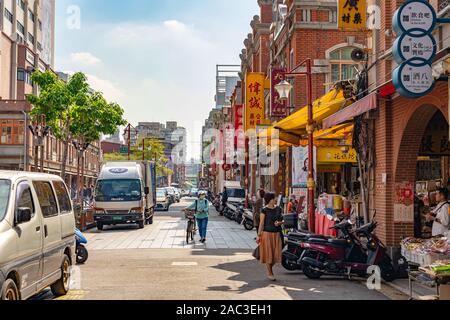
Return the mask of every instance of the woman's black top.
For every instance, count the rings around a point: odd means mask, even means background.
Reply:
[[[265,215],[264,230],[264,232],[274,233],[278,233],[282,231],[282,227],[280,226],[275,226],[275,222],[279,221],[279,222],[283,221],[283,217],[281,208],[277,207],[273,208],[274,209],[268,208],[267,207],[262,209],[261,213]]]

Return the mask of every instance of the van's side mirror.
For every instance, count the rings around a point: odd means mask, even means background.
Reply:
[[[150,188],[149,187],[145,187],[144,190],[145,195],[149,195],[150,193]]]
[[[32,215],[32,210],[29,208],[18,208],[17,210],[16,219],[16,223],[19,224],[25,223],[31,221]]]

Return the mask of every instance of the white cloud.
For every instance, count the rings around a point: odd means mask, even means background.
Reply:
[[[94,66],[99,64],[103,61],[91,53],[87,52],[76,52],[78,53],[74,53],[70,54],[70,58],[73,63],[88,66]]]
[[[102,92],[107,101],[111,102],[115,102],[119,103],[124,100],[125,93],[120,90],[115,84],[108,80],[102,79],[96,76],[91,74],[87,74],[89,84],[93,89],[97,91]]]

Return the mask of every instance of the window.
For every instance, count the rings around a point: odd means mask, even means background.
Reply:
[[[29,9],[28,12],[29,17],[32,22],[34,23],[35,21],[35,15],[32,11],[32,10]]]
[[[11,22],[12,24],[13,20],[13,15],[9,10],[5,8],[5,10],[4,14],[7,20]]]
[[[10,191],[11,187],[11,182],[8,180],[0,180],[0,220],[1,222],[4,218],[8,207]]]
[[[22,0],[17,0],[17,4],[24,12],[25,10],[25,2]]]
[[[25,29],[23,25],[19,22],[17,22],[17,28],[19,32],[23,35],[25,35]]]
[[[140,180],[127,180],[101,180],[97,182],[96,190],[95,193],[96,197],[96,201],[101,202],[131,201],[137,201],[141,200],[142,195],[141,190],[141,184]]]
[[[53,183],[56,193],[61,213],[70,213],[72,209],[71,201],[64,183],[63,183],[59,181],[55,181],[57,182],[53,182]]]
[[[358,68],[358,64],[357,64],[352,60],[351,55],[352,51],[356,48],[352,47],[345,47],[332,52],[330,55],[331,75],[331,82],[333,83],[346,80],[354,79],[357,73]]]
[[[17,80],[20,81],[25,81],[26,79],[26,74],[25,70],[21,69],[18,69],[17,74]]]
[[[28,33],[28,38],[29,42],[33,43],[34,45],[35,40],[34,36],[30,33]]]
[[[311,22],[311,10],[309,9],[306,9],[302,10],[302,22]]]
[[[335,10],[330,10],[329,13],[329,22],[332,23],[337,23],[337,11]]]
[[[4,144],[5,145],[12,145],[23,144],[24,140],[24,120],[0,120],[0,145]]]
[[[33,184],[37,194],[42,213],[45,218],[56,216],[58,215],[58,209],[56,200],[51,186],[49,182],[34,182]]]
[[[31,209],[33,216],[35,212],[35,208],[32,194],[31,189],[28,183],[26,182],[20,182],[17,188],[16,207],[15,209],[17,210],[20,208],[27,208]]]

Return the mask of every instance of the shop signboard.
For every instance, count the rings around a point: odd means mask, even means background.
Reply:
[[[308,174],[308,147],[293,147],[292,150],[292,157],[293,161],[292,170],[292,188],[307,188]],[[315,158],[314,165],[314,169],[315,177],[317,174],[317,158]],[[317,155],[317,149],[315,146],[314,154]]]
[[[414,223],[414,182],[403,182],[395,185],[394,213],[394,222]]]
[[[355,149],[351,148],[345,153],[341,148],[337,147],[323,147],[318,149],[317,156],[317,160],[319,164],[326,163],[357,163],[357,153]]]
[[[245,131],[257,128],[255,127],[263,123],[264,123],[265,113],[265,96],[264,92],[265,88],[265,75],[262,73],[248,73],[246,77],[245,116]]]
[[[436,54],[436,40],[432,34],[437,22],[437,16],[433,7],[425,0],[411,0],[405,2],[395,13],[393,17],[393,27],[398,37],[394,43],[393,50],[394,59],[399,65],[393,72],[393,83],[397,91],[403,96],[413,98],[420,97],[425,95],[432,91],[435,85],[431,64]]]
[[[273,68],[271,71],[271,106],[270,111],[271,117],[278,117],[283,118],[288,115],[288,104],[287,100],[282,100],[276,88],[278,84],[286,79],[285,72],[286,74],[287,70],[283,68]]]
[[[338,10],[338,27],[342,29],[353,30],[362,30],[366,29],[367,25],[367,5],[366,0],[338,0],[339,9]]]
[[[234,117],[235,139],[235,146],[237,150],[244,149],[245,149],[245,142],[244,121],[244,106],[242,105],[235,105],[234,108]]]
[[[121,146],[120,149],[120,154],[128,154],[128,146]]]

